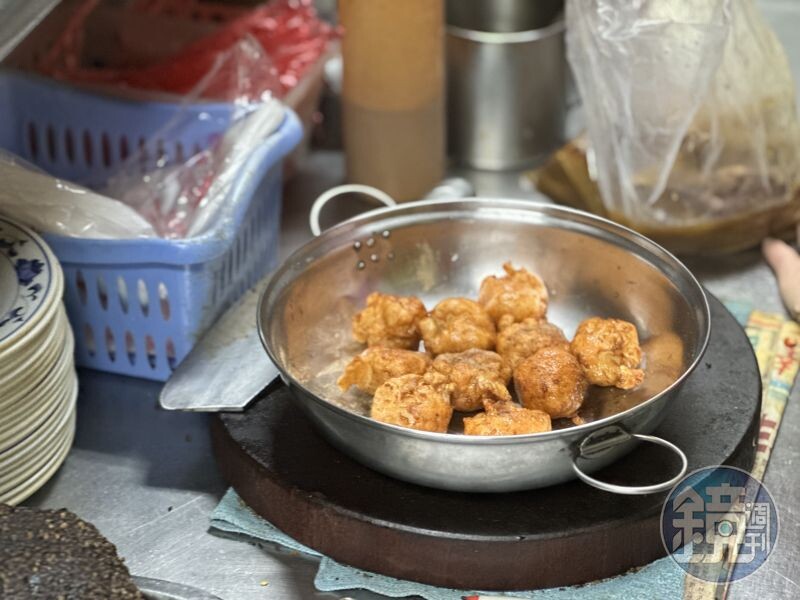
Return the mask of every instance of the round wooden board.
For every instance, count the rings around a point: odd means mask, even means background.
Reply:
[[[578,481],[543,489],[501,494],[465,494],[429,489],[390,478],[367,468],[339,452],[319,436],[283,386],[276,385],[244,412],[224,414],[213,420],[212,435],[215,453],[222,473],[251,508],[295,539],[345,564],[394,577],[460,589],[516,590],[579,584],[611,576],[648,563],[665,554],[658,529],[664,495],[620,496],[599,491]],[[657,434],[679,445],[689,457],[689,470],[722,463],[749,469],[753,464],[761,401],[761,382],[756,360],[744,331],[720,302],[711,297],[712,335],[705,357],[672,405]],[[655,445],[645,444],[596,476],[611,481],[640,484],[659,480],[676,469],[676,459]]]

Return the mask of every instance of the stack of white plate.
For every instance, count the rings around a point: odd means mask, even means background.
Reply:
[[[70,449],[74,435],[77,382],[73,357],[74,341],[62,302],[64,284],[62,271],[58,262],[43,240],[29,229],[0,217],[0,503],[17,504],[41,487],[58,469]]]

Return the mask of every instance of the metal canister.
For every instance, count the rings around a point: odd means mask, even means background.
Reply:
[[[447,7],[448,141],[450,154],[458,163],[481,169],[502,170],[528,166],[563,143],[566,116],[567,70],[564,35],[563,0],[448,0]]]

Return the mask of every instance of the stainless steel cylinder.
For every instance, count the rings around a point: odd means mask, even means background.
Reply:
[[[564,40],[563,2],[552,0],[450,0],[447,5],[448,144],[450,154],[458,163],[481,169],[502,170],[524,166],[556,148],[563,142],[566,111],[567,68]]]

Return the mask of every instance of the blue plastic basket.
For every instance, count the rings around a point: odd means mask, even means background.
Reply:
[[[300,140],[303,130],[296,116],[289,110],[281,127],[251,154],[231,192],[222,218],[201,236],[186,240],[86,240],[53,235],[45,236],[63,266],[65,281],[65,302],[76,339],[76,359],[79,364],[97,369],[164,381],[195,343],[196,339],[224,310],[276,264],[282,193],[282,160]],[[232,106],[227,104],[180,105],[129,101],[97,95],[54,82],[0,71],[0,146],[43,168],[51,174],[89,186],[102,183],[134,148],[145,148],[146,155],[176,158],[207,146],[222,133],[230,121]],[[196,114],[191,127],[184,127],[172,148],[152,138],[182,110]]]

